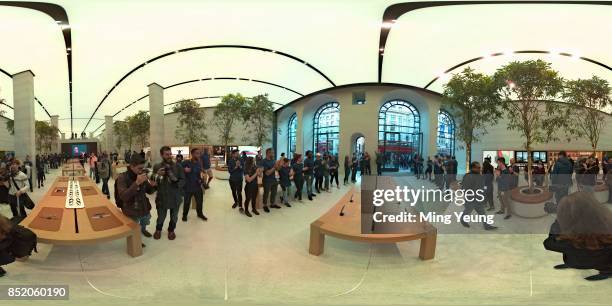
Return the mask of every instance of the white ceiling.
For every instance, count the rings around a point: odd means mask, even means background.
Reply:
[[[80,133],[98,104],[115,83],[135,67],[156,56],[184,48],[220,44],[247,45],[281,51],[302,59],[320,70],[337,85],[377,81],[378,47],[382,16],[385,9],[397,1],[375,0],[362,1],[346,0],[291,1],[272,0],[180,1],[111,0],[86,1],[52,1],[65,8],[71,24],[73,61],[73,113],[74,119],[74,132]],[[484,5],[441,7],[418,10],[401,16],[394,25],[386,45],[382,82],[402,83],[422,87],[443,71],[463,61],[489,53],[513,50],[548,50],[575,53],[612,65],[612,21],[612,7],[546,4],[542,5]],[[304,64],[274,53],[255,50],[222,48],[192,51],[169,56],[148,64],[123,81],[104,102],[87,128],[88,133],[99,127],[105,115],[112,115],[147,93],[147,85],[153,82],[166,86],[194,79],[217,77],[236,77],[271,82],[305,94],[332,86],[327,80]],[[33,10],[0,6],[0,68],[12,73],[30,69],[35,73],[35,93],[52,115],[57,114],[62,119],[70,118],[66,55],[60,27],[48,16]],[[166,104],[185,98],[216,96],[239,92],[246,96],[268,93],[272,101],[284,104],[300,97],[293,92],[261,83],[231,80],[215,80],[188,84],[167,89],[165,97]],[[546,55],[513,55],[493,58],[469,64],[475,69],[490,73],[509,61],[531,58],[545,58],[567,78],[588,78],[595,74],[612,82],[612,72],[585,61]],[[0,74],[0,96],[12,106],[12,86],[10,78]],[[115,119],[119,120],[142,109],[149,109],[146,98],[119,113]],[[60,129],[69,133],[71,120],[60,120]],[[197,100],[204,106],[214,106],[220,99]],[[38,120],[47,120],[48,116],[37,106],[36,115]],[[443,83],[440,79],[429,88],[439,92]]]

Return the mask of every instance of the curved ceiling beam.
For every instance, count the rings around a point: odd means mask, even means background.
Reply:
[[[65,10],[62,6],[53,3],[37,2],[13,1],[5,1],[0,2],[0,6],[6,6],[24,8],[36,10],[46,14],[52,18],[62,30],[66,51],[68,71],[69,86],[70,119],[71,117],[71,133],[73,129],[73,124],[72,120],[73,116],[72,103],[72,59],[71,36],[71,30],[67,14]],[[50,117],[51,117],[49,113],[39,100],[35,98],[39,104]],[[3,69],[3,73],[7,74]]]
[[[291,59],[295,61],[301,62],[327,80],[332,86],[336,86],[334,82],[330,78],[317,68],[305,61],[297,57],[287,53],[266,48],[244,45],[209,45],[207,46],[199,46],[181,49],[172,52],[168,52],[150,59],[139,65],[131,70],[126,74],[110,89],[99,103],[92,114],[92,118],[104,102],[113,91],[119,85],[132,74],[148,64],[165,57],[181,53],[198,50],[222,48],[230,48],[243,49],[256,50],[266,52],[271,52]],[[89,121],[85,126],[83,130],[84,132],[89,124]]]
[[[519,51],[512,51],[511,54],[547,54],[556,55],[573,58],[579,59],[599,66],[612,71],[612,67],[609,66],[601,62],[585,57],[573,55],[569,53],[563,52],[555,53],[551,51],[533,50],[521,50]],[[447,74],[461,67],[471,63],[491,57],[496,57],[498,56],[509,55],[505,52],[497,52],[486,56],[482,56],[470,59],[460,63],[444,71],[443,73]],[[442,76],[437,76],[428,83],[424,88],[427,88],[440,78]]]
[[[379,43],[378,62],[378,82],[382,83],[382,70],[383,66],[384,52],[389,34],[396,20],[400,17],[405,14],[419,9],[446,6],[469,5],[494,4],[568,4],[591,5],[612,5],[612,2],[604,1],[560,1],[556,0],[548,1],[531,1],[533,0],[525,1],[508,1],[504,0],[500,1],[493,1],[489,0],[487,1],[436,1],[414,2],[400,3],[392,5],[386,8],[383,14]]]
[[[204,97],[199,97],[191,98],[187,98],[187,100],[196,100],[215,99],[219,99],[224,97],[222,96],[208,96]],[[172,102],[173,103],[164,104],[164,108],[166,106],[170,106],[178,103],[182,100],[178,100],[180,101]],[[99,127],[95,129],[95,130],[91,132],[94,133],[99,130],[99,129],[105,125],[105,123],[102,123]],[[276,102],[270,101],[274,104],[282,106],[283,104]],[[94,118],[94,120],[103,120],[105,119],[100,119]],[[140,100],[143,98],[148,97],[148,95],[145,96],[139,99]],[[74,118],[77,119],[88,119],[86,118]]]
[[[280,88],[287,90],[301,96],[305,96],[304,95],[296,91],[281,85],[265,81],[258,80],[245,78],[227,77],[216,77],[214,78],[206,78],[190,80],[177,83],[164,87],[163,88],[164,90],[183,85],[203,81],[226,80],[248,81],[260,83]],[[147,94],[130,103],[115,113],[112,117],[116,116],[126,109],[130,107],[136,103],[150,96]],[[88,123],[92,120],[90,119]],[[85,132],[85,129],[82,131]]]

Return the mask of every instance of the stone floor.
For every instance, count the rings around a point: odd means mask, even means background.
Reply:
[[[308,254],[309,225],[337,201],[350,187],[322,194],[313,201],[295,202],[294,206],[249,218],[232,209],[229,187],[226,181],[214,180],[205,197],[205,212],[210,221],[203,222],[195,218],[192,210],[188,223],[179,221],[176,241],[170,241],[164,236],[158,241],[145,238],[146,248],[143,256],[133,259],[126,254],[123,240],[91,246],[71,247],[40,244],[38,254],[33,255],[29,261],[8,266],[9,274],[0,279],[0,285],[15,284],[61,284],[70,286],[70,301],[30,301],[3,303],[4,305],[305,305],[611,305],[612,280],[589,282],[582,279],[595,271],[555,270],[551,267],[561,262],[561,255],[543,250],[542,244],[545,234],[485,234],[478,225],[465,229],[457,225],[457,234],[439,234],[435,260],[421,261],[418,257],[418,241],[387,245],[372,245],[327,238],[325,254],[318,257]],[[507,228],[520,228],[525,220],[515,217],[509,220],[496,219],[496,225]],[[401,184],[419,184],[412,177],[397,178]],[[1,205],[0,214],[11,215],[7,205]],[[48,187],[58,173],[53,172],[47,177]],[[33,198],[38,199],[46,190],[35,191]],[[553,216],[547,216],[539,222],[552,222]]]

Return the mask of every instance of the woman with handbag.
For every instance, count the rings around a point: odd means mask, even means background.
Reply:
[[[27,206],[29,209],[33,208],[33,203],[27,193],[29,186],[27,175],[20,171],[21,162],[19,160],[15,160],[10,166],[10,179],[4,184],[9,190],[9,202],[14,219],[15,217],[25,218],[27,215],[25,209]]]

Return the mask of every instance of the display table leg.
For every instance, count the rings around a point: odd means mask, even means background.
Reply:
[[[426,260],[433,259],[435,255],[436,243],[437,235],[437,231],[433,231],[429,232],[426,237],[421,239],[420,249],[419,253],[419,257],[423,260]]]
[[[259,209],[263,209],[263,188],[259,188],[256,201],[256,208]]]
[[[143,253],[142,242],[140,230],[140,227],[136,227],[131,235],[127,237],[127,252],[130,256],[135,257],[141,256]]]
[[[325,236],[320,230],[319,226],[318,226],[315,221],[310,227],[310,238],[309,253],[313,255],[317,256],[321,255],[324,251]]]

